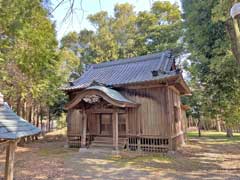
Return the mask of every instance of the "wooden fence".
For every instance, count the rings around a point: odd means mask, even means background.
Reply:
[[[128,141],[127,147],[129,150],[136,151],[156,152],[166,152],[168,151],[169,139],[167,138],[161,138],[141,136],[129,136]]]

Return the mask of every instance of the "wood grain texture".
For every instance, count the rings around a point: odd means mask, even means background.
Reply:
[[[142,148],[151,150],[154,143],[162,141],[164,139],[165,144],[159,144],[156,149],[164,147],[165,150],[167,145],[169,150],[174,150],[184,142],[183,135],[184,137],[184,122],[185,120],[184,115],[185,111],[181,107],[180,92],[172,86],[164,86],[160,85],[155,87],[147,88],[130,89],[124,88],[118,90],[122,95],[140,105],[137,107],[130,107],[126,108],[116,107],[115,105],[105,101],[104,100],[95,104],[90,105],[78,104],[79,110],[70,110],[68,117],[68,130],[69,134],[82,134],[83,124],[81,121],[83,107],[86,107],[87,117],[88,120],[87,125],[87,134],[95,136],[101,136],[100,131],[101,127],[100,123],[102,114],[107,114],[111,115],[112,127],[112,133],[108,135],[113,137],[116,142],[116,135],[118,132],[117,136],[132,137],[132,136],[136,137],[136,146],[139,141],[138,137],[142,138],[141,142],[146,144],[141,146]],[[116,124],[116,112],[118,115],[118,128]],[[125,133],[122,132],[123,126],[125,129]],[[125,125],[121,122],[125,121]],[[114,146],[117,144],[114,141]],[[117,129],[121,131],[116,132]]]
[[[8,148],[7,146],[6,156],[5,171],[5,180],[13,180],[14,167],[15,151],[17,145],[17,141],[9,141]]]

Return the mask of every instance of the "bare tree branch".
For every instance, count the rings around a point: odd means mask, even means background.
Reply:
[[[61,0],[53,9],[49,14],[50,15],[52,15],[55,10],[66,0]]]
[[[99,0],[99,5],[101,11],[102,9],[101,0]]]

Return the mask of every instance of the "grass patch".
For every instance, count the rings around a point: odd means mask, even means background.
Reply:
[[[48,132],[47,135],[46,133],[43,140],[47,142],[52,142],[61,141],[65,140],[65,139],[67,135],[67,129],[65,128],[61,129],[59,129],[52,132]]]
[[[190,131],[192,132],[188,132],[187,134],[190,139],[193,138],[206,138],[211,140],[220,141],[228,143],[236,143],[240,142],[240,133],[235,133],[233,134],[234,136],[230,138],[228,137],[226,137],[226,133],[225,132],[209,131],[201,131],[202,137],[198,137],[198,132],[196,131]]]
[[[52,136],[59,135],[66,136],[67,134],[67,128],[63,128],[61,129],[55,130],[51,132],[49,132],[45,135],[48,136]]]

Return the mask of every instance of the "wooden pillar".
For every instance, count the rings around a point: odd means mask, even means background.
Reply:
[[[83,127],[81,141],[81,147],[86,147],[86,140],[87,126],[87,116],[85,110],[83,110],[82,113],[83,113],[82,116],[82,123]]]
[[[127,144],[127,150],[129,150],[129,124],[128,113],[128,109],[126,109],[125,119],[126,127],[126,132],[127,142],[126,146]]]
[[[118,150],[118,113],[116,110],[113,114],[113,124],[112,122],[113,126],[113,146],[115,150]]]
[[[13,180],[14,165],[15,151],[17,143],[17,141],[10,141],[8,146],[7,148],[6,155],[5,170],[5,180]]]
[[[101,120],[101,114],[95,114],[95,118],[97,119],[97,135],[100,135],[101,131],[100,133],[101,127],[100,128]]]
[[[173,122],[174,124],[173,119],[174,117],[172,113],[171,103],[174,103],[170,100],[172,100],[170,97],[170,93],[169,88],[170,87],[166,86],[166,104],[167,110],[166,112],[167,116],[167,120],[169,128],[168,137],[168,150],[172,151],[173,149],[173,145],[172,147],[173,143],[172,139],[173,133],[172,135]]]
[[[139,151],[140,153],[141,149],[141,140],[139,136],[137,139],[137,151]]]
[[[127,111],[125,115],[126,131],[126,136],[130,135],[129,134],[129,124],[128,113],[128,109],[125,111]]]

